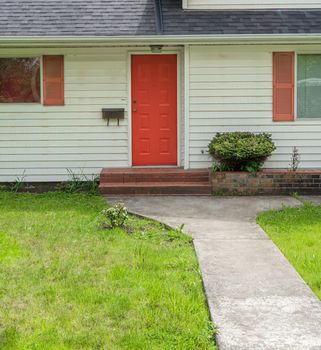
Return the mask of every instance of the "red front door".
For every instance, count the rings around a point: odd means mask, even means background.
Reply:
[[[133,166],[166,165],[177,165],[177,55],[136,55],[132,57],[132,139],[133,161]]]

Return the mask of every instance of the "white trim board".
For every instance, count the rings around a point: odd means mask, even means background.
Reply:
[[[184,161],[184,167],[185,169],[189,169],[190,163],[189,164],[190,152],[189,148],[190,140],[190,132],[189,128],[190,124],[190,112],[189,114],[190,108],[190,47],[189,45],[185,45],[184,50],[184,105],[185,129],[185,133],[184,137],[185,147],[184,152],[185,150]]]
[[[302,0],[270,0],[266,1],[260,0],[197,0],[183,0],[183,8],[189,10],[256,10],[262,10],[266,11],[271,10],[290,10],[307,9],[311,10],[321,8],[321,0],[310,0],[306,1]]]
[[[228,45],[235,44],[239,45],[248,44],[264,45],[271,44],[312,44],[321,43],[321,33],[305,33],[301,34],[235,34],[231,35],[223,34],[213,35],[215,34],[193,35],[171,35],[135,36],[96,37],[43,37],[0,37],[0,47],[7,48],[47,48],[67,47],[72,48],[87,47],[94,48],[115,46],[119,47],[123,46],[138,45],[142,46],[159,44],[166,45],[180,45],[185,44],[204,45],[208,44],[213,45]]]

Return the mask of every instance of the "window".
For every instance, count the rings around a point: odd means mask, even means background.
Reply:
[[[297,118],[321,118],[321,55],[317,54],[305,54],[303,55],[298,55],[297,66],[298,66],[297,85]]]
[[[0,103],[40,103],[40,58],[31,57],[33,58],[0,58]]]

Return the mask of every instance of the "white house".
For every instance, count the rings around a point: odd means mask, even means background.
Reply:
[[[298,147],[301,157],[301,169],[321,169],[321,0],[265,0],[119,0],[80,0],[76,2],[69,0],[1,0],[0,25],[0,182],[13,181],[24,173],[28,182],[56,182],[68,179],[68,169],[76,173],[97,174],[104,168],[131,168],[137,166],[175,166],[190,169],[207,168],[212,162],[207,153],[207,145],[217,131],[250,131],[271,133],[278,148],[264,165],[269,169],[287,169],[294,146]]]

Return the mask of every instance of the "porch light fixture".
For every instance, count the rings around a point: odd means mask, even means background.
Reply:
[[[151,51],[153,53],[161,53],[163,48],[163,45],[150,45]]]

